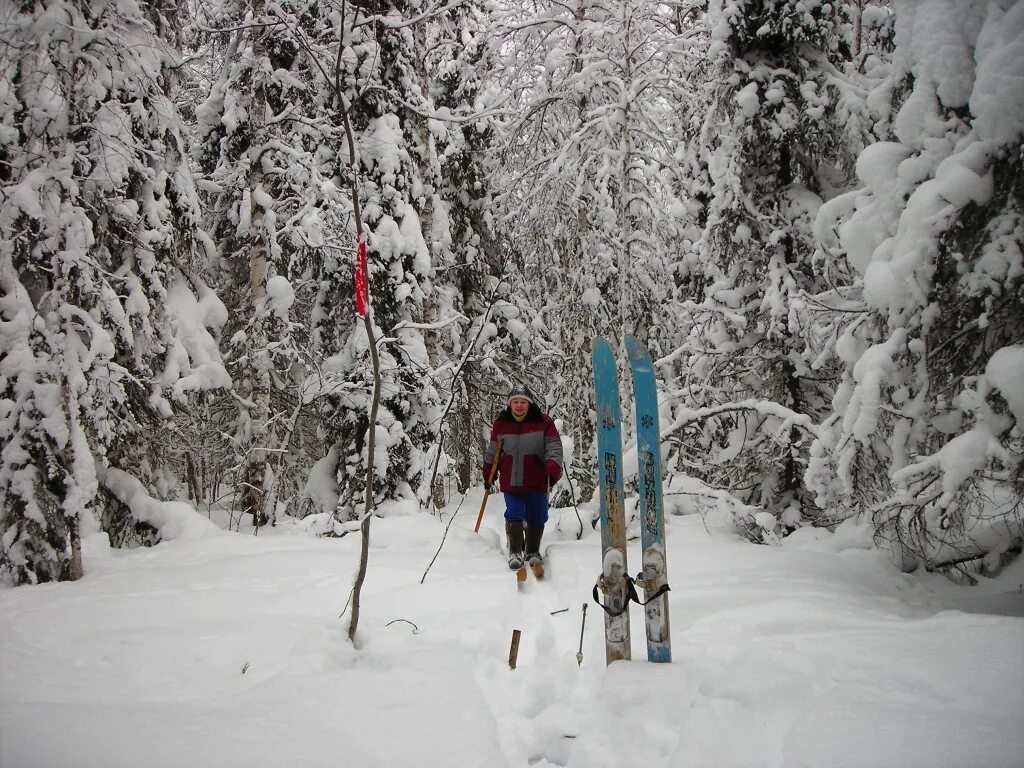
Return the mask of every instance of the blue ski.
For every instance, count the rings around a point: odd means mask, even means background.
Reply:
[[[646,348],[633,337],[628,336],[625,341],[632,371],[636,415],[637,444],[642,546],[642,572],[636,581],[645,591],[645,619],[647,639],[648,660],[652,662],[671,662],[671,656],[667,572],[661,470],[659,417],[655,381],[651,359]]]
[[[626,545],[626,528],[624,510],[619,392],[614,352],[604,339],[597,339],[594,344],[593,361],[596,401],[598,452],[597,456],[600,484],[600,505],[602,544],[602,573],[594,590],[595,600],[599,589],[604,593],[606,663],[631,659],[629,616],[628,610],[631,586],[627,576]]]

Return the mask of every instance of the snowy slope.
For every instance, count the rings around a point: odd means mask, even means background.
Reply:
[[[850,528],[839,534],[797,533],[782,548],[746,545],[695,516],[668,520],[674,663],[656,666],[646,663],[641,613],[633,608],[634,660],[605,668],[600,609],[588,607],[582,666],[576,664],[581,616],[600,562],[599,536],[586,525],[581,542],[573,510],[561,512],[561,531],[548,529],[550,579],[519,593],[499,551],[500,499],[492,499],[481,536],[471,532],[480,495],[471,494],[456,517],[436,562],[420,585],[456,505],[439,518],[400,511],[373,522],[370,570],[363,597],[358,649],[347,641],[348,614],[341,618],[358,556],[358,537],[314,539],[297,526],[237,534],[215,531],[142,551],[114,552],[90,542],[84,581],[0,590],[0,764],[3,768],[153,766],[438,766],[702,767],[861,766],[1012,768],[1024,754],[1024,567],[973,590],[960,589],[935,576],[898,574]],[[523,630],[518,666],[513,672],[506,661],[513,628]]]

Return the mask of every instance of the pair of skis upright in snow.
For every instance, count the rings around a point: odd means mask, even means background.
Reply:
[[[626,526],[623,489],[620,400],[614,353],[606,340],[597,338],[593,351],[597,420],[602,542],[602,574],[594,591],[596,600],[598,591],[604,592],[606,663],[630,658],[629,600],[639,601],[633,584],[643,586],[648,660],[655,662],[671,662],[666,555],[660,461],[660,437],[654,372],[649,353],[634,337],[626,337],[626,345],[631,367],[635,402],[641,523],[642,572],[635,580],[628,576],[626,553]]]

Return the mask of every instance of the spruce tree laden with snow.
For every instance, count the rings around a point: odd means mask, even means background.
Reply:
[[[506,266],[494,229],[493,163],[486,154],[493,151],[497,140],[494,117],[486,114],[500,94],[484,83],[493,64],[493,53],[488,46],[488,17],[477,1],[450,10],[432,24],[426,61],[430,88],[430,102],[434,110],[428,122],[435,183],[429,240],[435,271],[435,323],[461,316],[462,322],[448,323],[437,335],[442,358],[433,364],[441,371],[440,390],[455,399],[436,448],[452,459],[460,491],[464,491],[477,479],[489,414],[480,407],[489,392],[507,390],[508,380],[502,375],[501,340],[514,341],[513,333],[489,333],[492,326],[497,331],[508,303],[497,296],[512,287],[495,284],[505,276]]]
[[[349,104],[349,114],[355,134],[363,223],[368,230],[369,277],[374,324],[386,335],[379,351],[383,379],[381,404],[376,423],[377,461],[374,500],[415,497],[421,483],[430,480],[425,455],[436,438],[437,394],[431,380],[431,365],[422,329],[425,298],[431,291],[431,256],[422,230],[427,199],[421,171],[427,155],[424,99],[416,64],[422,57],[409,26],[398,21],[419,12],[419,3],[375,3],[372,19],[359,15],[345,19],[344,48],[339,59],[341,84]],[[327,258],[314,309],[315,346],[324,359],[323,374],[328,386],[319,405],[325,439],[332,448],[318,470],[332,474],[336,501],[333,509],[322,509],[342,521],[355,519],[362,513],[370,391],[367,340],[361,325],[352,325],[351,259],[338,253]],[[342,154],[336,168],[347,187],[349,159]]]
[[[0,360],[0,431],[4,436],[0,465],[0,579],[17,584],[81,576],[80,537],[101,528],[115,545],[159,539],[161,521],[147,495],[173,492],[177,481],[157,433],[176,409],[187,405],[191,393],[230,384],[213,335],[226,320],[226,312],[199,272],[192,236],[199,218],[195,187],[184,157],[183,130],[166,87],[178,57],[156,37],[144,7],[131,1],[104,6],[69,0],[8,10],[0,63],[0,156],[0,261],[2,354]]]
[[[235,384],[230,396],[236,414],[219,428],[233,440],[235,507],[258,525],[273,519],[279,506],[297,515],[309,460],[294,449],[313,413],[308,405],[306,380],[314,370],[309,352],[310,326],[298,318],[308,317],[321,267],[321,248],[340,229],[343,207],[341,191],[330,181],[340,131],[326,119],[328,84],[320,59],[329,57],[312,46],[331,29],[318,9],[287,2],[267,6],[262,3],[222,8],[215,18],[228,32],[215,36],[223,51],[223,65],[207,99],[197,109],[199,140],[196,153],[208,192],[208,226],[222,265],[222,294],[232,310],[225,352]]]
[[[830,394],[827,368],[812,371],[804,349],[802,295],[822,285],[814,265],[813,218],[822,201],[843,178],[844,118],[860,105],[847,103],[837,79],[851,57],[851,4],[755,3],[713,2],[710,7],[712,79],[706,87],[705,123],[699,138],[701,163],[708,175],[706,222],[688,280],[698,277],[704,294],[680,305],[691,320],[678,379],[675,462],[715,488],[725,489],[743,504],[770,512],[782,533],[796,526],[814,503],[802,485],[812,424],[826,415]],[[747,517],[754,538],[776,535],[775,524],[764,530]]]
[[[914,3],[896,2],[896,44],[893,71],[880,93],[893,96],[890,140],[869,147],[858,157],[857,174],[862,186],[823,206],[816,225],[831,269],[846,278],[824,302],[843,296],[835,350],[842,366],[842,380],[813,449],[806,480],[822,504],[846,516],[869,516],[879,541],[906,570],[922,564],[971,577],[969,572],[995,573],[1021,546],[1024,457],[1022,396],[1024,392],[1024,189],[1022,159],[1024,93],[1019,86],[1020,31],[1024,26],[1024,8],[1003,3],[956,3],[956,13],[939,19]]]

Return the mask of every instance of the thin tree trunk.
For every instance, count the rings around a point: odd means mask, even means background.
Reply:
[[[186,453],[185,457],[186,463],[186,474],[188,487],[189,499],[194,501],[198,504],[200,498],[195,466],[190,454]]]
[[[462,379],[464,404],[463,429],[463,436],[462,445],[454,449],[458,451],[460,457],[458,467],[460,492],[464,493],[470,487],[473,477],[473,462],[475,441],[474,418],[474,409],[473,404],[476,400],[473,395],[474,391],[469,376],[470,372],[467,367],[466,376]]]
[[[362,587],[367,573],[370,530],[374,497],[373,490],[375,466],[375,436],[381,384],[379,362],[372,320],[372,311],[369,305],[363,319],[371,360],[374,384],[369,418],[367,442],[367,460],[363,517],[360,528],[361,534],[360,561],[352,592],[352,609],[348,635],[350,641],[354,642],[359,620]],[[353,215],[357,236],[357,246],[364,236],[360,199],[359,168],[355,148],[355,140],[341,83],[341,64],[344,47],[344,26],[345,6],[344,2],[340,19],[338,48],[334,71],[334,85],[336,104],[344,127],[349,153]],[[372,305],[372,297],[368,287],[368,304]]]
[[[264,317],[260,317],[266,298],[266,286],[269,267],[263,222],[264,208],[251,198],[250,203],[251,224],[250,229],[254,236],[250,254],[249,294],[255,318],[253,338],[249,342],[252,358],[254,389],[250,397],[254,407],[250,414],[251,423],[258,428],[259,434],[253,436],[246,459],[245,484],[242,490],[242,509],[252,513],[254,530],[265,521],[264,508],[266,492],[265,483],[269,457],[267,449],[275,444],[271,426],[271,384],[268,367],[267,351],[268,341]],[[263,86],[256,84],[249,116],[254,136],[262,138],[265,116],[266,98]],[[250,194],[262,185],[263,175],[260,161],[255,159],[248,180]],[[253,35],[253,56],[259,62],[265,55],[265,46],[261,30]],[[254,2],[253,7],[254,18],[263,13],[264,2]]]
[[[367,572],[370,525],[372,517],[376,420],[380,396],[380,380],[379,361],[369,308],[363,319],[365,330],[368,338],[374,381],[374,386],[368,425],[366,482],[363,517],[360,528],[361,532],[360,562],[353,589],[352,612],[348,635],[350,641],[354,641],[359,619],[361,590]]]
[[[84,574],[84,569],[79,520],[76,517],[71,523],[70,539],[71,549],[71,556],[69,577],[71,581],[76,581],[82,578]]]

